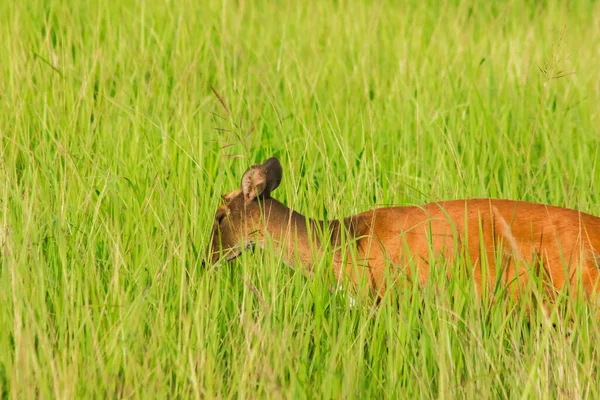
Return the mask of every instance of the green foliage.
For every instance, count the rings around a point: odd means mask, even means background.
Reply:
[[[219,270],[203,270],[201,264],[219,195],[237,188],[246,166],[277,154],[284,166],[284,180],[274,196],[307,216],[334,219],[381,205],[417,204],[441,199],[495,197],[547,202],[600,215],[598,48],[600,44],[600,5],[590,1],[336,1],[326,2],[212,1],[89,1],[25,0],[0,3],[0,346],[0,396],[18,398],[190,397],[247,398],[555,398],[600,397],[598,378],[600,333],[596,315],[579,302],[573,306],[575,320],[568,338],[561,320],[555,329],[536,314],[528,318],[519,304],[478,302],[469,279],[398,290],[378,308],[365,299],[351,309],[343,292],[331,293],[327,272],[320,272],[313,281],[283,265],[276,256],[258,250]],[[327,271],[328,259],[323,259],[317,270]]]

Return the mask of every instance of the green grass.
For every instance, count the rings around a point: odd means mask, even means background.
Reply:
[[[566,339],[563,327],[551,328],[536,314],[528,321],[521,306],[479,304],[469,280],[452,281],[440,294],[435,285],[396,292],[392,300],[374,308],[367,299],[351,310],[343,293],[330,294],[326,258],[313,281],[279,263],[277,256],[258,251],[246,254],[223,270],[202,270],[201,263],[219,196],[238,187],[245,167],[276,154],[284,166],[284,180],[274,196],[310,218],[337,218],[382,205],[419,204],[436,200],[485,196],[536,201],[577,208],[600,216],[600,155],[598,53],[600,46],[600,4],[585,1],[401,2],[369,0],[320,2],[218,1],[26,1],[2,1],[0,12],[0,398],[198,397],[203,398],[555,398],[600,397],[598,379],[600,330],[598,320],[579,303],[575,304],[574,333]]]

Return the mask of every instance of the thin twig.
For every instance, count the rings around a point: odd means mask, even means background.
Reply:
[[[256,288],[252,284],[247,281],[240,275],[238,275],[238,276],[252,293],[254,294],[261,305],[266,312],[270,312],[271,308],[270,307],[264,300]]]
[[[232,115],[231,114],[230,110],[225,101],[222,97],[217,91],[211,83],[210,86],[210,87],[213,92],[221,104],[223,108],[224,108],[228,115]]]

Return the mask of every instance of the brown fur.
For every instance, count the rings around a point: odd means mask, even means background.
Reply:
[[[214,264],[222,257],[228,260],[233,259],[249,246],[265,247],[269,242],[288,264],[311,272],[315,261],[329,245],[333,252],[333,268],[338,278],[348,277],[353,283],[365,276],[371,288],[383,295],[386,289],[386,275],[391,273],[397,284],[415,279],[423,285],[428,279],[432,268],[440,264],[447,268],[446,274],[449,278],[460,271],[452,270],[453,261],[460,257],[465,258],[479,293],[486,287],[494,291],[499,282],[507,291],[518,296],[533,276],[541,277],[548,297],[552,300],[559,291],[566,289],[572,295],[582,286],[587,298],[593,297],[596,303],[600,273],[600,218],[571,209],[519,201],[484,199],[457,200],[432,203],[421,206],[379,208],[346,218],[342,221],[311,221],[269,196],[281,179],[281,166],[273,157],[264,164],[251,167],[244,176],[242,188],[227,194],[217,211],[211,237],[210,259]],[[259,184],[252,184],[254,175],[259,177]]]

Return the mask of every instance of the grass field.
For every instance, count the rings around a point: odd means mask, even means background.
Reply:
[[[224,1],[23,1],[1,2],[0,8],[0,398],[586,398],[600,398],[600,325],[580,301],[572,305],[576,317],[569,337],[559,319],[554,329],[538,313],[527,319],[522,307],[491,306],[478,302],[469,280],[452,281],[441,294],[433,285],[407,293],[399,291],[391,302],[375,307],[366,299],[351,309],[343,292],[331,294],[325,258],[314,281],[280,263],[277,255],[250,251],[224,269],[204,270],[201,265],[219,195],[238,188],[245,168],[276,154],[284,166],[284,180],[274,196],[310,218],[337,218],[381,205],[408,205],[437,200],[485,196],[546,202],[600,215],[600,69],[600,4],[589,1],[412,1],[344,0],[316,2]]]

